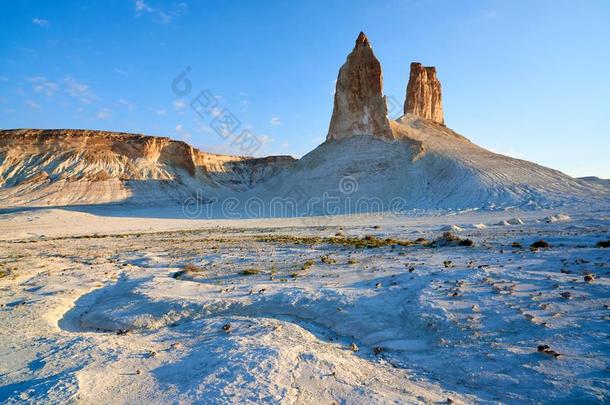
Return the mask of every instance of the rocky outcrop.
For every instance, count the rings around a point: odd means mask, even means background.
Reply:
[[[424,67],[421,63],[413,62],[410,67],[410,76],[407,88],[405,104],[404,105],[404,114],[408,113],[413,114],[425,119],[444,125],[444,120],[442,106],[441,84],[437,77],[435,67]]]
[[[387,108],[382,91],[382,72],[380,64],[376,58],[365,34],[361,32],[358,37],[353,51],[348,55],[346,63],[340,69],[336,85],[333,112],[328,133],[327,140],[337,140],[356,135],[368,134],[383,138],[393,138],[387,115]]]
[[[34,202],[40,205],[63,205],[101,203],[126,201],[155,203],[165,199],[180,200],[191,194],[201,191],[205,194],[224,192],[232,193],[247,190],[293,163],[294,159],[289,156],[273,156],[262,158],[222,155],[203,152],[183,142],[164,137],[158,137],[103,131],[61,129],[57,130],[19,129],[0,131],[0,206],[27,205]]]

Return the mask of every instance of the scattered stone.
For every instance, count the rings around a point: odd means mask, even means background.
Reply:
[[[565,299],[571,299],[571,293],[568,291],[566,291],[561,293],[561,297]]]
[[[359,351],[359,347],[354,343],[352,342],[350,346],[350,350],[354,352],[358,352]]]
[[[584,281],[587,283],[589,283],[595,280],[595,278],[593,274],[586,274],[584,277]]]
[[[232,328],[232,327],[230,323],[226,323],[228,324],[223,325],[222,330],[226,332],[229,332]]]
[[[560,353],[557,352],[551,349],[550,346],[545,344],[546,345],[540,345],[537,347],[537,351],[541,353],[543,353],[552,356],[556,358],[560,356]]]
[[[383,347],[377,346],[373,348],[373,353],[376,355],[378,355],[384,351]]]
[[[170,347],[171,350],[175,350],[178,349],[183,348],[183,344],[179,342],[175,342],[171,344]]]

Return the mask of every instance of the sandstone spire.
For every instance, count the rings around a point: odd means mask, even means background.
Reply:
[[[380,63],[376,58],[365,34],[360,32],[353,50],[348,56],[345,64],[340,69],[336,85],[333,112],[328,133],[327,140],[334,140],[356,135],[367,134],[385,138],[393,138],[387,117],[387,108],[382,91],[382,73]]]
[[[438,123],[444,125],[444,120],[442,106],[441,85],[436,75],[436,71],[435,67],[423,67],[421,63],[413,62],[410,66],[410,76],[407,88],[406,98],[404,106],[404,114],[410,113]]]

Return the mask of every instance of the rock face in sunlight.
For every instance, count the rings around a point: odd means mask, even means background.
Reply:
[[[413,62],[410,67],[410,76],[407,88],[404,110],[405,114],[410,113],[437,123],[444,125],[444,121],[442,103],[441,84],[437,77],[435,67],[424,67],[421,63]]]
[[[0,206],[25,205],[67,205],[116,202],[157,203],[172,201],[180,201],[201,191],[206,198],[218,193],[244,190],[272,175],[278,169],[292,163],[294,159],[288,156],[273,156],[265,158],[220,155],[203,152],[183,142],[164,137],[157,137],[104,131],[82,130],[54,130],[21,129],[0,131],[0,189],[5,189],[0,195]]]
[[[366,134],[389,139],[393,137],[387,116],[387,108],[382,91],[382,72],[380,63],[376,58],[365,34],[361,32],[357,39],[353,50],[348,56],[345,64],[340,69],[336,85],[336,90],[334,100],[334,107],[329,129],[327,140],[336,140],[355,135]]]

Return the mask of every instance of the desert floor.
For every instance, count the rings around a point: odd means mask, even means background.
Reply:
[[[562,211],[504,211],[318,218],[227,220],[187,220],[168,212],[160,216],[145,210],[109,209],[73,210],[45,209],[0,214],[0,402],[169,403],[356,403],[481,402],[610,402],[610,250],[598,244],[609,239],[610,209],[588,207]],[[542,238],[550,247],[529,248]],[[460,240],[442,238],[447,230]]]

